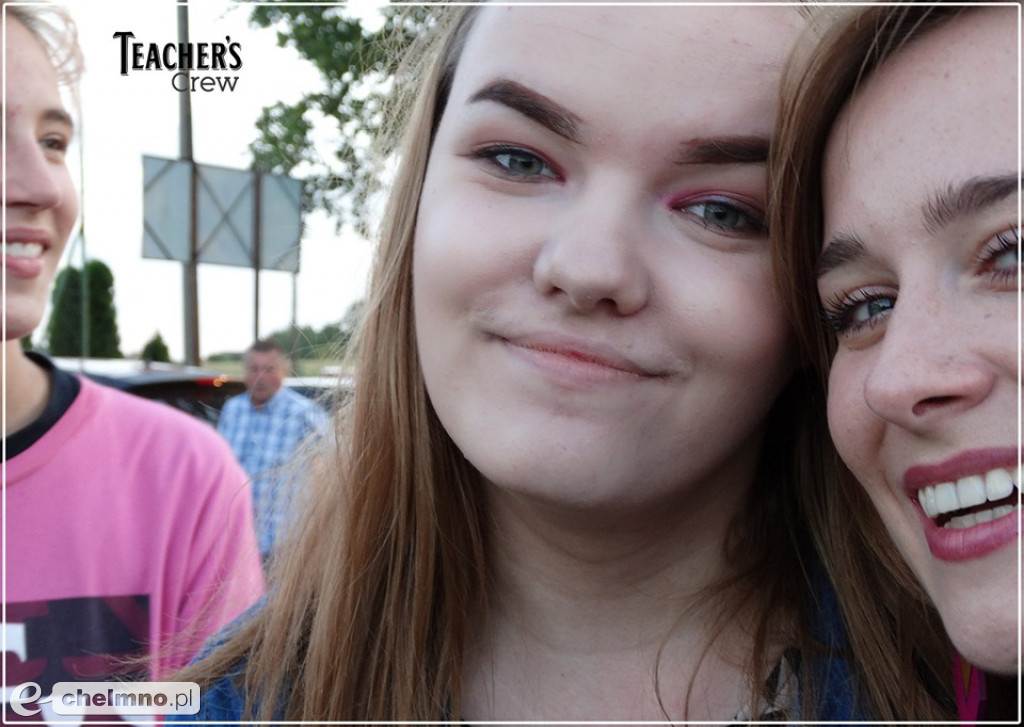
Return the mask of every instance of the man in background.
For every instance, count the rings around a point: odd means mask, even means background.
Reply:
[[[257,340],[245,353],[245,380],[247,392],[229,399],[224,406],[217,427],[230,445],[239,461],[252,480],[256,527],[261,557],[265,563],[270,556],[282,526],[289,514],[296,489],[297,470],[288,466],[302,442],[325,431],[327,427],[326,411],[314,402],[282,385],[291,367],[284,348],[274,340]]]

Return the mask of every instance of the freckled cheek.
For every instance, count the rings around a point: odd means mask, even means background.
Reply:
[[[978,346],[994,364],[1002,377],[1017,381],[1017,361],[1020,341],[1024,339],[1024,320],[1018,326],[1017,317],[1017,297],[1015,291],[1007,295],[1000,302],[997,309],[995,301],[981,318],[975,329],[986,338]]]

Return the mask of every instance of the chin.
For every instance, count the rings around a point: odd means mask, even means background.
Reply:
[[[1006,675],[1019,673],[1018,652],[1020,641],[1018,618],[1020,608],[1019,585],[1016,578],[1009,578],[997,588],[986,588],[983,583],[963,584],[948,599],[936,598],[940,614],[954,645],[965,659],[988,672]]]
[[[966,660],[989,673],[1009,676],[1018,674],[1020,670],[1017,648],[1019,642],[1016,619],[1009,618],[1013,615],[1009,614],[1005,624],[990,624],[979,633],[978,629],[968,628],[959,633],[951,633],[953,644]]]
[[[42,316],[42,310],[20,310],[18,306],[9,304],[5,311],[6,339],[7,341],[20,339],[33,333],[40,323]]]

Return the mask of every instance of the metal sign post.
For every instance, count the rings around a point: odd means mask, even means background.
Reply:
[[[262,238],[261,225],[261,174],[254,171],[252,183],[253,187],[253,258],[254,280],[254,328],[253,341],[259,340],[260,292],[261,236]]]
[[[189,178],[189,223],[187,255],[183,263],[183,299],[185,363],[189,365],[198,365],[200,361],[199,339],[197,263],[198,257],[196,209],[197,181],[194,168]],[[181,160],[191,163],[193,159],[190,92],[187,88],[179,92],[179,153]],[[181,2],[178,6],[178,38],[182,48],[188,45],[188,11],[187,2]]]

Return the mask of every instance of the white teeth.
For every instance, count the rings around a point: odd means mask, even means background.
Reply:
[[[976,514],[969,514],[952,518],[943,526],[949,529],[966,529],[974,526],[979,522],[975,515]]]
[[[998,469],[988,472],[985,476],[985,487],[987,499],[995,501],[1009,496],[1013,492],[1014,483],[1009,471],[1002,469]]]
[[[959,480],[956,487],[958,501],[961,508],[967,508],[982,504],[988,500],[985,479],[980,475],[974,475]],[[1001,499],[1001,497],[991,498],[994,499]]]
[[[921,506],[925,513],[929,518],[933,518],[939,513],[935,501],[935,489],[932,487],[927,487],[918,491],[918,499]]]
[[[992,512],[993,512],[993,519],[999,518],[1014,512],[1017,506],[1009,505],[1006,505],[995,508]]]
[[[960,509],[959,501],[957,495],[957,487],[952,481],[935,486],[935,501],[938,512],[943,513],[954,511]]]
[[[934,517],[939,512],[937,504],[935,488],[927,488],[926,497],[927,504],[930,512],[935,513],[930,517]]]
[[[994,514],[994,510],[989,509],[987,510],[982,510],[978,511],[974,514],[978,523],[982,523],[992,521]]]
[[[918,500],[925,514],[930,518],[935,518],[940,515],[1004,499],[1012,494],[1019,485],[1020,479],[1020,472],[1018,468],[1007,469],[998,467],[982,475],[972,475],[962,478],[955,482],[947,482],[923,488],[918,491]],[[993,510],[963,515],[951,519],[952,527],[970,527],[977,523],[990,521],[1002,507]]]
[[[1001,518],[1013,512],[1016,508],[1011,505],[1005,505],[993,509],[954,517],[947,522],[944,527],[950,529],[964,529],[969,528],[981,523]]]
[[[11,257],[20,258],[34,258],[40,256],[43,252],[43,245],[39,243],[26,243],[8,242],[3,246],[5,254]]]

